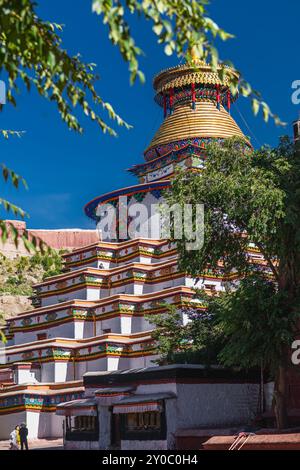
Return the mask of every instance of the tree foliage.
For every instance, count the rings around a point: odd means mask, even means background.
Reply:
[[[32,285],[48,277],[56,275],[61,273],[63,269],[62,252],[57,252],[53,251],[42,254],[41,252],[37,252],[30,256],[20,256],[11,260],[3,255],[0,255],[0,294],[22,295],[29,296],[33,294]]]
[[[101,110],[119,125],[129,126],[100,95],[95,88],[95,63],[84,63],[79,54],[72,56],[63,48],[61,25],[44,20],[37,15],[36,3],[31,0],[0,0],[0,72],[5,72],[8,78],[7,101],[16,106],[16,94],[19,90],[19,84],[23,83],[28,91],[32,87],[36,88],[41,96],[54,102],[61,117],[71,129],[82,132],[83,128],[75,112],[76,107],[98,125],[102,131],[115,136],[115,131],[106,121],[106,116],[101,114]],[[197,49],[199,56],[209,61],[216,70],[219,62],[219,55],[215,43],[215,39],[226,40],[233,36],[220,27],[210,17],[206,9],[208,1],[204,0],[124,0],[92,0],[92,9],[108,27],[108,34],[111,42],[118,47],[124,60],[129,64],[131,83],[138,77],[143,81],[144,75],[139,65],[138,58],[142,51],[136,44],[131,32],[129,18],[134,15],[151,22],[153,31],[162,45],[167,55],[176,54],[180,56],[186,56],[193,46]],[[251,98],[253,111],[256,115],[262,107],[265,121],[271,116],[280,124],[278,116],[274,115],[258,93],[241,77],[239,81],[232,75],[232,92],[236,94],[238,87],[241,94]],[[223,68],[222,73],[227,71]]]
[[[276,387],[278,422],[281,428],[286,422],[286,376],[289,360],[287,344],[295,333],[295,322],[300,310],[300,167],[299,148],[286,137],[281,139],[277,148],[273,149],[266,147],[252,153],[239,138],[229,139],[222,144],[211,144],[208,148],[204,170],[200,174],[180,173],[175,177],[171,190],[166,196],[170,203],[191,204],[204,203],[205,208],[204,225],[204,245],[201,250],[187,251],[184,237],[177,242],[180,260],[179,267],[197,278],[204,271],[222,269],[225,275],[234,272],[243,278],[254,272],[261,272],[270,280],[274,282],[273,286],[267,283],[243,284],[230,301],[233,309],[229,310],[234,325],[237,325],[239,304],[244,316],[240,319],[242,327],[244,321],[249,322],[245,305],[250,308],[249,299],[258,304],[256,313],[257,327],[267,332],[269,327],[273,334],[267,336],[268,345],[261,344],[264,340],[259,331],[253,337],[244,330],[241,334],[245,343],[240,350],[243,356],[244,365],[253,362],[256,356],[255,348],[260,351],[262,360],[273,357],[273,365],[277,364]],[[249,254],[249,244],[256,245],[264,257],[264,265],[255,263]],[[238,350],[232,342],[221,356],[228,362],[236,360]],[[267,296],[268,291],[274,292],[273,301],[271,295]],[[270,308],[273,312],[266,312]]]
[[[201,303],[206,306],[206,310],[202,311],[197,311],[191,307],[181,310],[177,310],[175,306],[169,304],[165,313],[156,316],[151,315],[147,316],[148,321],[156,327],[151,334],[156,343],[156,352],[159,356],[159,363],[195,362],[203,364],[207,366],[218,363],[218,353],[220,352],[224,339],[222,328],[215,321],[216,312],[215,307],[217,304],[213,303],[213,299],[208,296],[204,291],[196,291],[195,296],[201,299]],[[187,321],[183,323],[183,315],[185,315]]]
[[[167,312],[163,314],[153,316],[152,314],[145,317],[153,325],[155,325],[155,329],[152,333],[152,337],[157,343],[156,353],[160,355],[159,363],[163,362],[173,363],[177,353],[184,351],[189,348],[189,339],[187,330],[182,324],[182,316],[180,312],[177,312],[175,306],[169,306]]]
[[[131,32],[131,19],[134,15],[151,23],[153,31],[157,37],[158,43],[162,45],[167,55],[175,54],[180,57],[184,57],[190,60],[190,52],[193,47],[200,59],[206,60],[217,71],[217,64],[229,65],[235,69],[234,65],[228,60],[222,62],[219,58],[219,53],[215,43],[218,39],[224,41],[234,37],[218,25],[209,15],[207,10],[208,0],[123,0],[93,0],[93,11],[100,15],[103,21],[107,25],[111,42],[118,47],[125,61],[129,63],[130,79],[133,83],[138,76],[144,82],[144,75],[139,65],[139,57],[144,51],[137,45]],[[240,79],[230,74],[231,84],[231,90],[234,95],[238,92],[251,100],[252,110],[256,116],[261,108],[265,122],[272,117],[277,125],[284,124],[277,115],[272,112],[269,106],[262,98],[261,94],[252,88],[249,82],[240,75]],[[226,73],[226,67],[221,67],[220,75]]]
[[[215,321],[224,334],[226,341],[219,355],[220,362],[228,366],[236,366],[246,369],[257,367],[262,367],[270,372],[274,376],[278,367],[282,360],[283,349],[290,347],[294,338],[295,329],[300,315],[300,310],[295,310],[291,315],[286,315],[285,304],[285,293],[278,291],[276,284],[261,273],[254,273],[241,280],[237,289],[231,292],[227,292],[215,299],[215,305],[210,308],[215,311]]]
[[[152,334],[157,343],[157,352],[166,363],[176,363],[180,355],[188,357],[190,352],[197,352],[197,358],[205,365],[215,364],[246,369],[258,368],[262,367],[274,378],[278,366],[281,362],[283,348],[289,348],[294,338],[294,334],[300,314],[300,310],[295,310],[292,314],[287,316],[284,308],[285,294],[278,290],[275,283],[262,272],[253,272],[242,279],[235,289],[231,289],[212,295],[208,295],[202,290],[196,290],[195,295],[205,307],[205,311],[198,311],[192,307],[187,310],[180,311],[171,305],[165,314],[147,317],[156,327]],[[181,319],[184,312],[188,317],[188,321],[184,326]]]
[[[79,55],[71,56],[62,46],[62,40],[60,34],[62,30],[61,25],[41,20],[36,11],[36,4],[30,0],[0,0],[0,72],[7,74],[8,80],[7,101],[16,106],[16,94],[19,90],[19,85],[21,81],[28,91],[34,86],[41,96],[54,102],[61,117],[71,129],[82,132],[83,128],[73,110],[77,107],[92,120],[96,122],[102,131],[115,135],[115,131],[107,124],[104,117],[100,115],[98,109],[103,110],[108,113],[109,117],[116,120],[119,126],[127,124],[117,115],[110,104],[102,100],[95,88],[94,83],[96,78],[95,71],[95,64],[87,64],[82,61]]]
[[[263,254],[270,271],[278,282],[285,260],[295,257],[295,280],[299,281],[299,272],[300,266],[298,262],[300,242],[300,171],[300,160],[292,142],[287,138],[281,139],[279,146],[274,149],[266,147],[251,153],[240,138],[231,138],[220,144],[214,143],[208,146],[204,170],[200,174],[178,173],[172,184],[172,190],[166,195],[170,203],[191,204],[204,203],[205,211],[205,239],[203,249],[196,251],[187,251],[185,238],[177,242],[180,255],[180,267],[195,276],[201,271],[218,267],[221,262],[225,274],[235,269],[241,275],[248,273],[253,267],[247,249],[250,242],[254,243]]]
[[[28,252],[39,250],[42,253],[48,252],[50,256],[53,251],[45,242],[38,237],[29,233],[26,229],[21,231],[19,231],[13,223],[4,220],[0,220],[0,237],[3,244],[10,238],[17,248],[21,242]],[[27,189],[27,184],[24,178],[10,169],[3,163],[0,166],[2,173],[2,177],[5,184],[12,184],[15,189],[19,189],[20,185]],[[8,214],[12,213],[15,217],[19,217],[23,219],[29,215],[20,207],[3,198],[0,197],[0,207]]]

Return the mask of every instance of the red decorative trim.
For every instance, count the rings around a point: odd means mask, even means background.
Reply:
[[[167,99],[165,93],[163,96],[163,102],[164,114],[164,118],[166,118],[167,112]]]
[[[191,84],[192,98],[192,108],[195,109],[196,94],[195,91],[195,83],[193,83]]]
[[[172,87],[170,90],[169,104],[170,106],[170,112],[172,115],[173,111],[173,104],[174,90]]]
[[[227,92],[227,107],[229,112],[230,112],[231,106],[231,95],[229,89]]]

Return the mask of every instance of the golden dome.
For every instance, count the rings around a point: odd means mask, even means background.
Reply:
[[[237,136],[246,139],[243,133],[234,120],[221,104],[219,111],[213,101],[206,101],[202,100],[195,103],[195,108],[194,110],[188,102],[179,106],[175,106],[174,113],[166,117],[162,124],[156,133],[145,153],[152,147],[157,147],[163,144],[196,137],[213,138],[228,138],[233,136]]]

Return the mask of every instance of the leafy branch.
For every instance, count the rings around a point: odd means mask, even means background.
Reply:
[[[7,101],[16,106],[16,94],[19,90],[17,83],[20,79],[29,91],[32,85],[36,88],[41,96],[55,103],[61,117],[65,121],[69,128],[79,132],[84,131],[73,110],[77,105],[82,112],[98,125],[103,132],[107,132],[111,135],[116,135],[116,131],[109,126],[98,112],[99,107],[107,113],[110,119],[115,120],[119,126],[130,127],[114,110],[110,104],[104,101],[95,90],[94,83],[97,77],[95,73],[95,64],[82,62],[79,55],[71,56],[62,47],[62,40],[58,33],[62,32],[62,26],[55,23],[46,22],[39,18],[35,12],[36,4],[29,0],[0,0],[0,72],[6,72],[8,79]]]
[[[127,18],[133,15],[151,22],[153,31],[157,37],[158,43],[162,45],[167,55],[175,54],[180,57],[186,57],[188,61],[192,58],[190,52],[193,48],[200,60],[206,60],[216,72],[220,64],[220,73],[228,73],[231,83],[231,92],[235,95],[238,91],[242,96],[250,98],[253,112],[256,116],[261,108],[265,122],[271,117],[277,125],[285,125],[276,114],[272,112],[269,106],[262,98],[260,93],[253,89],[251,85],[238,72],[238,76],[229,73],[228,68],[223,66],[229,65],[234,69],[234,65],[228,61],[220,61],[218,50],[215,46],[215,41],[219,39],[225,41],[235,37],[223,29],[209,17],[206,8],[208,0],[123,0],[93,0],[92,8],[95,13],[102,17],[103,23],[107,25],[109,38],[113,45],[118,47],[123,58],[129,64],[130,82],[133,83],[138,77],[142,83],[145,78],[139,64],[139,56],[143,54],[142,50],[136,43],[131,33],[130,25]]]

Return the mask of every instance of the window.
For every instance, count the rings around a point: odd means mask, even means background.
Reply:
[[[99,435],[98,420],[98,416],[88,416],[82,415],[84,416],[66,417],[64,428],[65,426],[65,439],[71,441],[93,441],[98,440]]]
[[[216,290],[216,286],[213,284],[204,284],[205,289],[212,291],[215,291]]]
[[[143,413],[131,413],[127,415],[127,420],[126,427],[128,431],[136,431],[140,430],[144,431],[149,430],[159,430],[161,426],[161,412],[145,412]]]
[[[166,439],[166,419],[165,412],[154,411],[145,412],[124,414],[120,414],[121,424],[120,428],[121,432],[121,439],[126,440],[162,440]]]
[[[97,427],[97,417],[95,416],[77,416],[73,417],[67,417],[66,422],[66,430],[69,432],[92,432],[96,431]]]
[[[47,339],[47,333],[41,333],[37,334],[37,339],[38,341]]]
[[[96,426],[96,417],[94,416],[76,416],[74,422],[74,430],[85,431],[89,432],[94,430]]]

